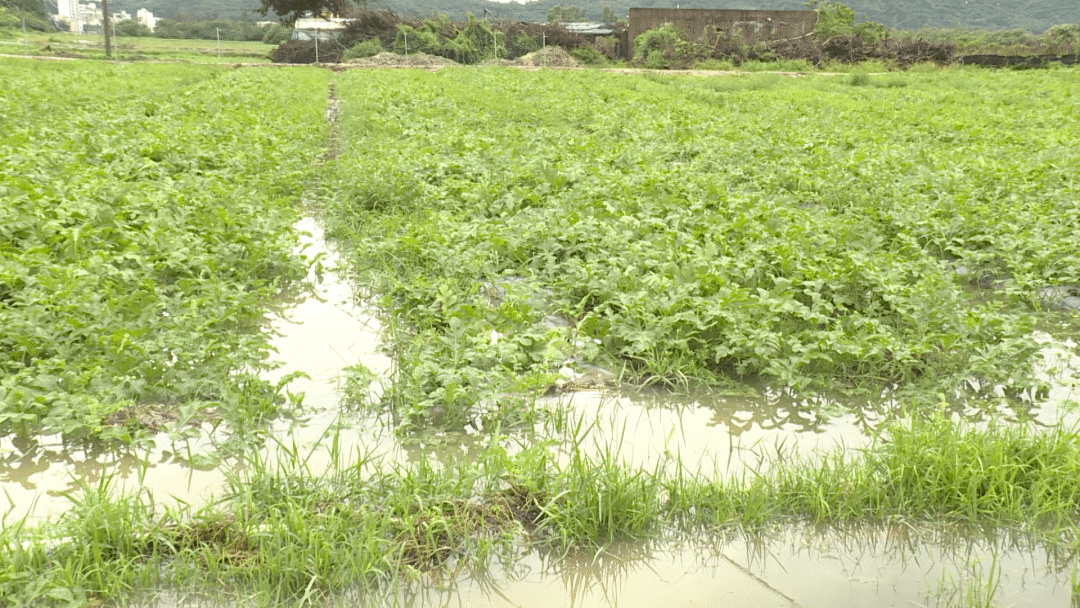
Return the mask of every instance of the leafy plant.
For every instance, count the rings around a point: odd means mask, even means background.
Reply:
[[[361,42],[355,44],[343,53],[342,60],[347,61],[351,59],[371,57],[383,52],[383,48],[380,39],[373,38],[368,40]]]
[[[352,262],[393,316],[399,373],[386,405],[418,428],[462,425],[499,411],[510,377],[544,378],[586,343],[597,345],[584,361],[621,371],[624,381],[671,384],[760,378],[799,389],[837,385],[876,392],[887,386],[951,391],[977,377],[981,386],[1030,387],[1034,298],[1038,285],[1079,283],[1066,219],[1075,215],[1070,149],[1047,143],[1031,154],[1008,152],[1031,135],[1026,125],[1003,126],[991,118],[1000,104],[1033,104],[1053,116],[1075,86],[1059,75],[1043,74],[1026,81],[1047,97],[1016,97],[991,74],[954,74],[944,89],[934,74],[854,79],[883,86],[849,87],[841,80],[788,80],[771,74],[718,81],[653,74],[630,78],[596,74],[505,74],[482,71],[439,75],[366,73],[362,84],[345,75],[339,85],[347,104],[341,129],[350,145],[333,167],[338,197],[327,206],[327,222],[354,250]],[[969,290],[983,283],[996,290],[990,302],[973,298]],[[511,285],[509,301],[491,300],[492,285]],[[517,89],[519,97],[492,97],[480,93],[492,89]],[[569,327],[547,329],[545,318],[567,318]],[[950,108],[948,113],[925,113],[930,106]]]
[[[149,406],[193,410],[217,408],[232,425],[247,425],[276,411],[276,389],[257,376],[269,354],[268,338],[259,331],[266,304],[304,278],[307,264],[294,251],[297,240],[290,227],[296,216],[291,204],[323,140],[319,127],[286,139],[277,134],[282,124],[319,123],[326,79],[320,73],[296,74],[312,88],[280,97],[278,111],[273,117],[254,110],[266,89],[276,87],[280,76],[185,66],[53,66],[31,71],[9,62],[0,65],[3,76],[22,85],[4,92],[0,121],[19,126],[0,135],[0,195],[6,203],[0,211],[0,318],[5,329],[0,339],[0,432],[44,432],[132,440],[140,430],[127,426],[127,411]],[[86,128],[76,133],[47,118],[67,101],[79,106],[66,115]],[[65,93],[62,97],[40,95],[45,90]]]

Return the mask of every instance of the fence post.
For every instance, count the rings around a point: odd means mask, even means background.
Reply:
[[[315,63],[319,63],[319,40],[321,32],[321,29],[316,29],[315,38],[315,49],[316,53]]]
[[[408,65],[408,49],[407,36],[407,32],[403,32],[405,47],[405,64]]]
[[[26,32],[25,21],[25,17],[23,17],[22,20],[23,42],[24,48],[24,56],[28,54],[27,45]]]
[[[110,18],[108,10],[108,0],[103,0],[102,10],[103,16],[103,31],[105,39],[105,53],[107,59],[111,59],[112,55],[110,35]]]
[[[218,63],[222,62],[221,61],[221,57],[220,34],[220,28],[216,28],[217,47],[218,55]]]

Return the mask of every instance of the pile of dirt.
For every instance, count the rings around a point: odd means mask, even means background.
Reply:
[[[543,49],[535,52],[529,53],[515,60],[516,64],[525,66],[561,68],[575,68],[580,67],[579,62],[565,50],[558,46],[548,46]]]
[[[430,68],[436,69],[444,67],[461,65],[456,62],[446,58],[420,53],[411,54],[407,56],[386,52],[382,52],[372,57],[352,59],[346,62],[349,66],[362,67],[397,67]]]

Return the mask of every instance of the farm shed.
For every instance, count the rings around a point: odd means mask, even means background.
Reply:
[[[596,44],[598,38],[614,37],[617,41],[615,49],[618,56],[625,56],[629,48],[628,30],[623,27],[597,22],[567,22],[560,24],[569,32],[587,38],[592,44]]]
[[[594,40],[596,37],[617,35],[619,29],[601,22],[566,22],[561,24],[569,32],[589,37]]]
[[[793,39],[812,34],[817,22],[816,11],[780,10],[680,9],[661,8],[629,8],[629,58],[633,57],[633,42],[636,37],[647,31],[659,28],[668,23],[683,30],[691,40],[701,40],[710,26],[720,33],[730,35],[739,32],[745,42],[752,45],[758,43]]]
[[[353,19],[335,18],[326,19],[318,18],[300,18],[295,21],[290,40],[310,41],[317,39],[323,41],[336,40]]]

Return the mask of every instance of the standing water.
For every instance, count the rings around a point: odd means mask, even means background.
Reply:
[[[552,556],[531,548],[510,564],[495,563],[488,572],[438,584],[421,584],[399,594],[393,602],[404,606],[636,607],[653,606],[953,606],[990,593],[1001,606],[1075,606],[1076,567],[1068,560],[1004,538],[927,535],[902,526],[838,529],[789,528],[759,537],[732,535],[722,539],[676,538],[614,545],[597,554]],[[590,430],[580,447],[597,455],[613,451],[635,466],[713,470],[724,476],[760,470],[785,455],[811,456],[841,447],[859,449],[869,445],[880,424],[898,416],[900,405],[888,399],[855,407],[823,396],[807,398],[780,391],[706,392],[676,395],[664,392],[592,390],[548,398],[547,406],[563,408]],[[341,425],[344,368],[359,364],[379,375],[388,375],[393,362],[379,350],[380,331],[374,312],[357,306],[353,288],[336,273],[337,260],[315,220],[304,219],[296,227],[304,233],[307,252],[321,254],[330,271],[308,278],[315,287],[309,297],[279,313],[272,321],[273,344],[283,365],[265,375],[271,383],[300,372],[286,387],[305,414],[273,425],[266,451],[272,457],[284,448],[305,454],[305,466],[315,472],[331,464],[328,435],[334,434],[338,449],[360,451],[394,461],[407,459],[388,423],[358,415]],[[7,517],[37,521],[64,511],[70,503],[62,494],[82,482],[92,484],[106,473],[119,481],[118,491],[148,490],[159,503],[170,497],[198,507],[221,491],[228,462],[216,468],[199,468],[197,457],[215,446],[213,433],[175,448],[164,433],[147,452],[73,449],[57,437],[5,438],[0,442],[0,482],[12,504]],[[1043,371],[1053,386],[1048,399],[1030,412],[998,411],[1005,419],[1028,418],[1041,425],[1075,424],[1076,370],[1080,369],[1072,345],[1047,341]],[[194,597],[167,590],[133,604],[155,606],[234,605],[236,597]],[[366,599],[345,594],[327,604],[356,605]],[[962,408],[953,413],[960,417],[979,416]]]
[[[175,441],[165,432],[155,435],[152,448],[107,448],[100,446],[79,447],[64,443],[60,435],[28,437],[7,436],[0,439],[0,489],[11,504],[3,510],[8,521],[38,522],[66,511],[72,503],[63,493],[76,491],[82,483],[93,487],[107,474],[117,493],[148,492],[158,505],[179,502],[196,508],[213,500],[225,484],[225,471],[233,465],[228,461],[218,464],[210,456],[224,431],[205,428],[198,438]],[[338,418],[344,367],[359,363],[380,374],[389,371],[390,359],[379,352],[379,327],[372,312],[355,306],[352,288],[336,273],[337,258],[324,241],[321,229],[313,219],[305,218],[295,226],[303,235],[303,247],[308,254],[320,256],[328,270],[321,278],[313,267],[307,281],[314,287],[309,297],[269,318],[274,348],[282,365],[263,376],[274,384],[289,374],[303,374],[287,383],[287,391],[301,401],[304,419],[280,421],[271,428],[267,452],[273,455],[275,444],[314,448],[309,465],[326,466],[317,443]],[[391,433],[371,419],[340,433],[344,446],[357,445],[391,456],[395,449]]]

